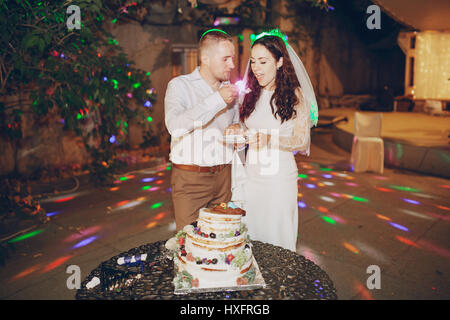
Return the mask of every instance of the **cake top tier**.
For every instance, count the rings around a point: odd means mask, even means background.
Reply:
[[[239,215],[244,216],[246,215],[246,211],[238,207],[232,202],[228,202],[228,203],[223,202],[219,204],[211,204],[208,208],[209,211],[213,213],[225,214],[230,215]]]

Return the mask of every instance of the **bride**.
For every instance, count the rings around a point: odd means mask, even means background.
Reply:
[[[245,161],[245,176],[237,198],[242,197],[245,209],[247,213],[246,222],[251,239],[269,243],[295,251],[298,231],[298,185],[297,187],[298,171],[293,151],[298,151],[309,156],[310,140],[310,128],[317,123],[317,104],[309,78],[300,60],[293,49],[285,42],[284,37],[278,30],[273,30],[268,33],[263,33],[257,36],[252,45],[251,54],[244,79],[247,93],[240,105],[240,123],[227,128],[224,134],[242,134],[248,137],[248,148]]]

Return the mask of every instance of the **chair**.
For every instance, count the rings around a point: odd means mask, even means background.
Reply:
[[[384,167],[384,144],[381,135],[382,113],[371,113],[355,112],[355,130],[352,147],[351,157],[351,161],[354,172],[360,172],[371,171],[379,173],[383,173]]]

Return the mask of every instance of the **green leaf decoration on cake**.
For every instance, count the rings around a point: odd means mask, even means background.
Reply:
[[[245,273],[243,277],[247,279],[249,284],[253,283],[255,279],[256,274],[256,270],[253,266],[249,271]]]
[[[186,237],[186,233],[182,228],[181,231],[180,229],[176,235],[177,239],[184,237]]]
[[[192,275],[188,273],[188,272],[184,270],[185,271],[179,272],[177,273],[175,279],[174,277],[173,283],[176,289],[187,288],[191,288],[191,283],[193,279]]]
[[[225,237],[230,238],[235,236],[235,231],[231,231],[225,235]]]
[[[243,223],[241,223],[240,228],[240,234],[243,234],[244,232],[248,231],[246,225]]]
[[[245,250],[241,250],[235,253],[235,257],[232,262],[233,264],[239,268],[243,268],[242,267],[245,263],[247,259],[247,257],[244,251]]]

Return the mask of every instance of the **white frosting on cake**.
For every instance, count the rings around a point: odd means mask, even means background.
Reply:
[[[220,287],[227,287],[236,286],[246,281],[243,277],[248,271],[252,272],[253,262],[253,256],[250,243],[247,236],[247,229],[241,220],[242,216],[238,214],[215,213],[211,209],[203,208],[200,211],[196,229],[191,225],[186,226],[183,230],[181,243],[174,258],[175,267],[178,275],[174,281],[176,287],[181,285],[184,288],[190,288],[191,283],[182,283],[179,281],[182,273],[187,271],[190,281],[194,283],[193,287],[205,288]],[[200,259],[203,263],[197,263]]]

